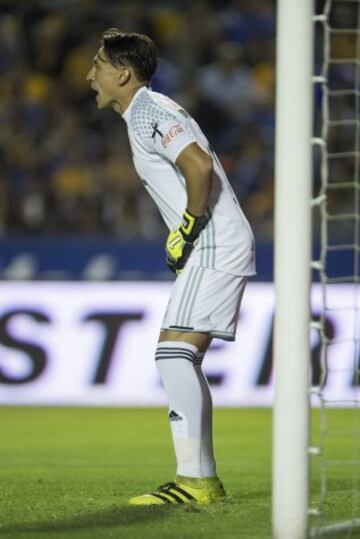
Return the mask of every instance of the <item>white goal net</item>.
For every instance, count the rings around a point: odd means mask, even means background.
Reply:
[[[315,174],[313,208],[315,243],[320,246],[312,265],[315,275],[321,283],[321,311],[313,314],[312,329],[313,350],[318,350],[312,359],[312,402],[320,407],[312,410],[311,461],[311,525],[313,538],[331,534],[342,538],[359,537],[360,515],[360,348],[359,344],[360,336],[360,170],[360,0],[324,0],[317,3],[315,18],[316,39],[315,56],[315,125],[314,148]]]

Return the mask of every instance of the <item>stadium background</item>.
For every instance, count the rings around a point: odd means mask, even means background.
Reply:
[[[76,0],[32,1],[1,2],[0,39],[1,115],[0,205],[1,271],[4,278],[106,278],[142,276],[171,277],[164,266],[163,249],[165,229],[154,205],[142,188],[134,172],[124,124],[113,111],[99,112],[85,77],[102,31],[109,26],[118,26],[127,30],[149,33],[159,46],[161,61],[152,83],[153,89],[167,94],[180,102],[197,119],[216,150],[261,244],[271,247],[273,202],[274,77],[274,4],[260,0],[249,3],[245,1],[211,2],[148,2]],[[259,261],[268,279],[271,274],[271,259],[265,255]],[[109,255],[94,269],[92,263],[98,254]]]
[[[56,320],[62,311],[70,308],[66,298],[82,289],[92,298],[90,282],[104,283],[104,295],[112,282],[118,282],[118,309],[130,310],[121,303],[129,281],[153,281],[152,295],[160,313],[166,305],[160,298],[173,277],[164,264],[165,227],[154,204],[142,187],[134,170],[124,122],[112,110],[98,111],[86,77],[102,31],[111,26],[150,34],[159,46],[160,64],[152,82],[153,89],[168,94],[184,106],[199,122],[217,153],[255,233],[258,271],[245,297],[238,349],[232,348],[234,357],[249,363],[252,385],[267,386],[271,380],[271,360],[273,301],[270,283],[266,293],[256,292],[256,282],[272,281],[273,239],[275,44],[275,3],[259,0],[249,3],[244,0],[176,2],[69,0],[32,0],[28,2],[1,2],[0,33],[0,273],[3,299],[0,335],[3,363],[19,379],[32,380],[24,358],[28,352],[22,341],[30,334],[39,345],[44,339],[38,321],[42,319]],[[60,357],[79,354],[79,348],[68,349],[65,345],[79,333],[79,321],[91,315],[95,306],[85,304],[74,311],[73,337],[59,323],[56,327]],[[352,272],[352,252],[344,251],[340,256],[328,256],[328,274],[334,278]],[[328,210],[342,213],[352,202],[347,190],[328,198]],[[329,136],[329,148],[351,144],[351,131],[338,126]],[[248,318],[259,327],[259,350],[251,352],[245,344]],[[345,65],[338,65],[332,74],[332,84],[351,86],[354,75]],[[333,54],[344,56],[353,43],[345,34],[334,41]],[[316,86],[314,132],[320,128],[321,90]],[[335,175],[351,176],[352,162],[334,163]],[[321,36],[318,32],[315,59],[315,72],[319,72],[322,57]],[[314,152],[314,193],[318,192],[320,156]],[[345,118],[352,104],[345,99],[337,104],[336,115]],[[313,362],[318,377],[319,341],[317,335],[313,339]],[[331,237],[347,236],[346,223],[339,222]],[[353,11],[335,11],[339,23],[345,25]],[[314,226],[314,252],[318,252],[319,224],[315,213]],[[108,346],[101,336],[105,326],[102,318],[95,347]],[[151,328],[155,342],[161,316],[155,314]],[[211,348],[218,360],[226,351],[218,342]],[[341,335],[341,319],[334,319],[328,323]],[[229,404],[255,403],[253,399],[244,400],[240,396]],[[227,376],[208,372],[214,382]],[[64,283],[78,281],[79,287],[64,288]],[[57,364],[54,344],[49,353]],[[269,404],[269,398],[260,398],[257,404]],[[98,311],[106,304],[94,299]],[[34,280],[42,282],[42,287],[30,286]],[[138,324],[138,332],[151,331]],[[136,307],[147,314],[146,304]],[[15,393],[10,382],[10,396]],[[148,355],[154,351],[150,345]]]
[[[164,264],[165,227],[154,204],[142,187],[134,171],[125,125],[112,110],[99,112],[86,78],[103,29],[112,26],[150,34],[158,45],[161,61],[152,82],[153,89],[169,95],[182,104],[198,121],[217,152],[257,236],[260,268],[258,280],[270,280],[272,272],[273,153],[274,119],[274,5],[260,0],[247,7],[246,2],[148,2],[76,0],[49,1],[36,0],[28,2],[2,2],[0,24],[1,123],[0,178],[0,274],[4,281],[0,327],[2,358],[2,402],[39,402],[39,379],[50,396],[41,398],[40,403],[79,402],[64,391],[66,377],[55,370],[57,385],[64,393],[64,398],[54,402],[54,390],[45,373],[52,372],[48,365],[65,365],[65,357],[77,356],[77,364],[88,363],[87,372],[94,368],[95,353],[81,357],[81,347],[74,336],[82,331],[78,320],[87,319],[96,308],[117,309],[92,296],[92,287],[85,289],[93,304],[73,314],[73,334],[69,334],[59,320],[61,311],[67,311],[70,320],[69,290],[58,283],[79,280],[79,286],[71,289],[75,295],[90,281],[104,282],[153,281],[170,281],[174,278]],[[152,357],[161,318],[157,314],[151,328],[139,324],[137,332],[151,331],[153,338],[141,360],[154,368]],[[120,348],[130,349],[124,328],[113,351],[116,357],[122,354]],[[100,323],[93,345],[97,350],[107,346]],[[155,283],[151,293],[162,313],[166,305]],[[272,314],[268,314],[263,349],[271,340]],[[125,284],[118,292],[118,310],[129,311],[123,304],[127,288]],[[34,345],[41,349],[44,356],[43,369],[37,370]],[[212,376],[213,383],[227,378],[215,367]],[[146,389],[143,398],[129,398],[124,404],[146,402]],[[138,306],[146,321],[150,316],[146,305]],[[30,284],[35,280],[43,282],[39,289]],[[44,320],[51,320],[44,335]],[[136,349],[129,362],[142,352]],[[219,342],[212,350],[223,350]],[[54,333],[55,345],[48,342]],[[149,402],[164,402],[158,397]]]
[[[245,297],[237,345],[213,344],[205,367],[217,402],[229,405],[269,405],[271,401],[271,360],[274,299],[272,285],[273,243],[275,22],[275,3],[264,0],[122,1],[100,0],[0,0],[0,399],[2,404],[120,404],[121,390],[130,404],[151,389],[155,404],[165,403],[155,372],[153,356],[161,304],[165,299],[172,276],[164,266],[164,242],[166,231],[153,204],[142,189],[133,169],[124,123],[112,110],[99,112],[85,79],[102,30],[112,26],[150,34],[160,48],[161,63],[151,86],[180,102],[199,122],[217,152],[256,235],[258,273]],[[117,537],[207,537],[269,538],[270,532],[270,410],[217,409],[215,415],[215,437],[219,468],[229,493],[228,503],[206,512],[132,513],[126,506],[128,497],[172,476],[174,467],[165,409],[15,407],[0,406],[3,441],[0,447],[2,492],[0,533],[8,539],[50,537],[69,539]],[[124,310],[133,317],[137,290],[147,290],[146,303],[139,303],[144,331],[117,332]],[[327,263],[331,276],[347,274],[353,260],[345,254]],[[326,509],[334,519],[348,515],[346,504],[330,493]],[[333,84],[354,86],[353,73],[340,64],[332,73]],[[340,338],[350,323],[342,316],[328,320],[330,332]],[[312,335],[314,384],[319,376],[319,337]],[[340,467],[330,486],[340,491],[348,487],[348,478]],[[332,410],[332,421],[340,430],[352,420],[340,410]],[[343,57],[350,46],[345,35],[335,40],[334,52]],[[334,147],[351,136],[341,126],[329,138]],[[340,212],[352,202],[342,194],[328,203]],[[349,452],[353,441],[339,438],[335,448],[339,456]],[[319,128],[321,89],[315,88],[315,131]],[[337,116],[345,118],[352,105],[345,99],[338,104]],[[315,72],[320,72],[322,35],[317,37]],[[314,156],[314,193],[319,188],[319,156]],[[314,216],[314,252],[318,250],[319,222]],[[121,358],[117,371],[107,355],[105,348]],[[342,164],[336,175],[351,176],[351,165]],[[339,222],[334,236],[345,237],[348,231]],[[339,9],[336,16],[345,24],[350,13]],[[109,323],[109,314],[118,316],[114,329]],[[319,288],[314,295],[315,318],[318,307]],[[113,337],[120,334],[120,348],[116,350]],[[347,289],[338,289],[339,295],[346,298]],[[319,492],[316,476],[312,492]],[[112,286],[122,293],[114,297]],[[153,368],[149,376],[143,365]],[[132,356],[123,360],[124,350]],[[343,388],[354,382],[346,379]]]
[[[164,226],[153,203],[141,187],[133,168],[124,124],[113,111],[98,112],[85,77],[103,28],[116,25],[129,31],[148,32],[159,46],[161,61],[152,83],[153,89],[167,94],[180,102],[199,122],[219,156],[235,191],[254,229],[257,241],[258,281],[272,280],[274,133],[275,3],[261,0],[202,1],[138,1],[54,0],[6,1],[0,2],[0,122],[0,276],[6,279],[60,279],[171,278],[163,263]],[[339,66],[333,80],[350,82],[346,66]],[[342,54],[349,45],[345,36],[336,41],[335,46]],[[347,102],[342,100],[338,114],[346,116]],[[334,142],[349,135],[338,128]],[[320,107],[320,89],[316,96],[316,110]],[[339,19],[350,15],[338,11]],[[336,205],[347,203],[337,198]]]

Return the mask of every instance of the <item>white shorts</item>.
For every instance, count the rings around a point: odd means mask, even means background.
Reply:
[[[246,283],[247,277],[237,276],[217,270],[205,268],[198,266],[187,266],[177,278],[175,282],[161,327],[162,330],[176,330],[186,332],[208,332],[211,336],[230,341],[235,339],[236,330],[240,306]]]

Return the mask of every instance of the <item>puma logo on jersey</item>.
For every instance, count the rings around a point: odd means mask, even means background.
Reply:
[[[165,148],[169,147],[168,146],[176,136],[184,131],[180,124],[175,124],[177,125],[172,126],[169,130],[163,137],[161,141],[162,146]]]

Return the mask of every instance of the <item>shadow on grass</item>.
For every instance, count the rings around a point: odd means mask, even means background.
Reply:
[[[79,530],[93,530],[104,528],[127,526],[141,523],[154,522],[169,516],[169,507],[131,507],[115,506],[103,511],[84,513],[68,519],[51,520],[27,523],[21,523],[4,526],[0,526],[0,536],[7,534],[11,535],[17,533],[57,533],[74,531]],[[175,505],[171,510],[176,509]]]

